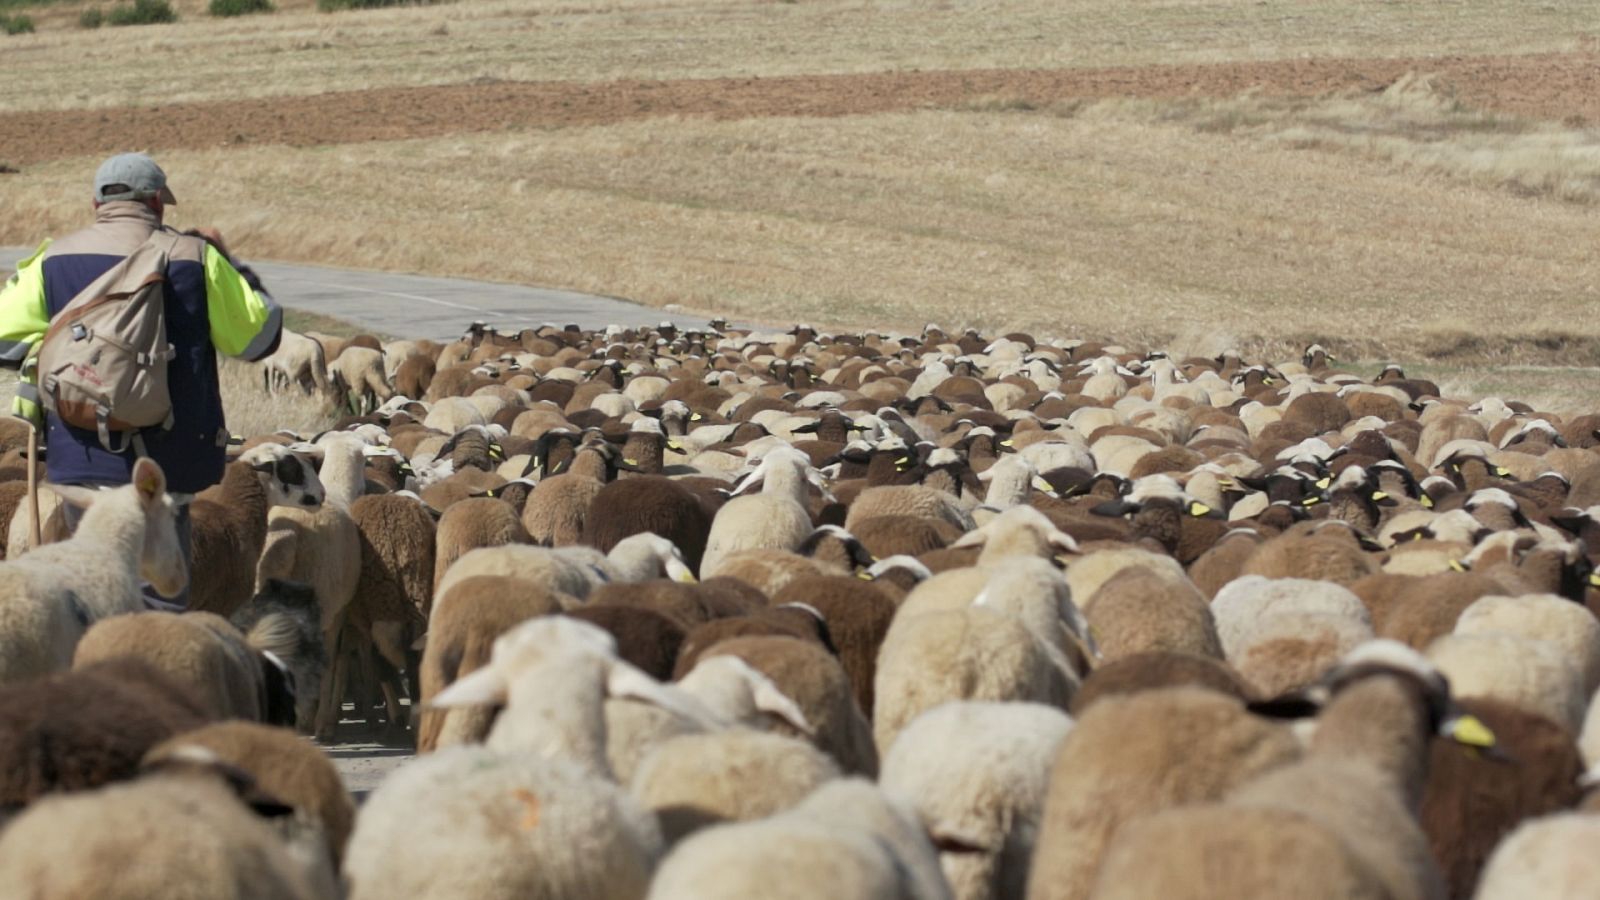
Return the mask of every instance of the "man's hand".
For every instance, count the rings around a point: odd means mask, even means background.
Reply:
[[[223,256],[231,260],[232,256],[227,247],[220,232],[212,227],[195,227],[189,232],[203,238],[216,247]]]

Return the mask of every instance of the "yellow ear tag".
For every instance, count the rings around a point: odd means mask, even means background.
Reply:
[[[1451,730],[1451,736],[1456,742],[1467,746],[1481,748],[1493,748],[1497,742],[1494,734],[1487,726],[1474,716],[1470,715],[1464,715],[1456,720]]]
[[[1263,384],[1267,385],[1271,385],[1275,383],[1275,380],[1269,376],[1263,378]]]
[[[1197,501],[1190,503],[1189,512],[1193,517],[1202,517],[1211,512],[1211,508],[1202,503]]]
[[[1313,506],[1321,502],[1321,497],[1313,496],[1305,499],[1302,504],[1305,507]]]
[[[490,498],[495,498],[495,491],[496,490],[492,489],[487,490],[485,495]]]
[[[1509,477],[1511,473],[1506,467],[1495,466],[1493,471],[1496,476],[1505,477]]]
[[[1049,492],[1054,490],[1050,483],[1041,477],[1035,477],[1032,482],[1032,487],[1040,491]]]
[[[698,413],[693,413],[690,417],[690,421],[699,421],[703,418],[702,414]]]
[[[638,464],[637,460],[628,458],[624,458],[623,463],[630,466],[637,466]]]
[[[1452,571],[1464,573],[1468,571],[1466,566],[1459,560],[1451,560],[1448,565],[1448,566]]]
[[[695,575],[690,571],[685,569],[681,572],[680,572],[676,579],[679,582],[687,584],[692,584],[697,582]]]
[[[488,454],[491,459],[503,459],[503,449],[498,445],[490,445],[488,449]]]
[[[1315,487],[1326,490],[1331,482],[1331,477],[1326,476],[1314,482]]]
[[[1014,445],[1014,441],[1008,438],[999,442],[999,446],[1006,447],[1010,447]]]
[[[682,450],[682,445],[676,441],[668,441],[666,445],[668,449],[676,451]]]
[[[1423,532],[1417,531],[1412,534],[1411,541],[1418,541],[1423,540],[1424,536]]]
[[[137,489],[141,494],[148,495],[152,495],[156,494],[160,486],[159,479],[153,475],[148,475],[137,482]]]
[[[1429,495],[1424,494],[1419,501],[1424,508],[1432,509],[1434,505],[1434,502]]]
[[[874,580],[872,575],[863,570],[856,573],[857,577],[860,579],[869,581]]]
[[[1594,587],[1600,588],[1600,572],[1595,572],[1590,575],[1588,580],[1590,585]]]
[[[1378,501],[1388,499],[1389,495],[1385,492],[1381,491],[1375,491],[1371,496],[1371,500]]]

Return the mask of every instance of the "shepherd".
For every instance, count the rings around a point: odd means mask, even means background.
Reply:
[[[186,559],[190,558],[187,498],[222,479],[229,433],[224,422],[216,353],[256,362],[275,351],[281,335],[281,311],[252,271],[233,260],[220,233],[211,227],[179,232],[163,223],[166,208],[177,204],[164,172],[147,154],[121,153],[102,162],[93,182],[94,225],[55,241],[47,240],[21,264],[0,293],[0,366],[23,370],[13,412],[44,432],[46,475],[51,483],[104,488],[128,483],[136,460],[147,456],[161,465],[180,510],[177,524]],[[183,609],[188,594],[164,600],[147,587],[145,600],[154,609]],[[75,528],[81,509],[65,508],[67,528]]]

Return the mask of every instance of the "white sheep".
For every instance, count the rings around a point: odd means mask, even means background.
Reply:
[[[66,501],[87,508],[75,534],[67,540],[35,548],[23,556],[0,562],[0,685],[68,668],[76,644],[91,624],[107,617],[142,609],[141,577],[164,596],[176,596],[187,585],[187,572],[177,537],[174,503],[165,491],[166,479],[159,465],[145,458],[134,464],[130,485],[99,492],[82,487],[48,486]]]
[[[821,480],[802,452],[785,447],[767,454],[758,466],[747,475],[739,491],[764,478],[763,493],[751,496],[738,496],[724,504],[713,520],[700,568],[703,576],[714,577],[723,558],[739,551],[758,549],[795,550],[812,533],[813,525],[807,508],[807,482]]]
[[[1600,880],[1600,856],[1593,851],[1600,839],[1600,817],[1591,812],[1569,812],[1528,820],[1501,841],[1486,864],[1475,895],[1478,900],[1522,900],[1529,897],[1544,900],[1582,900],[1593,897]]]
[[[957,834],[977,845],[940,853],[941,864],[958,900],[1021,897],[1024,893],[1053,763],[1073,721],[1064,712],[1038,704],[958,702],[938,706],[916,718],[898,736],[882,761],[880,785],[909,799],[934,835]]]
[[[1600,622],[1586,607],[1554,594],[1530,594],[1514,597],[1493,595],[1480,598],[1465,609],[1456,621],[1455,634],[1507,633],[1544,641],[1552,646],[1580,671],[1585,697],[1600,687]]]
[[[664,860],[650,888],[649,900],[743,900],[756,896],[766,900],[880,900],[886,898],[941,900],[952,895],[941,873],[935,851],[913,809],[905,802],[858,778],[830,781],[793,809],[768,819],[709,828],[684,841]]]
[[[330,389],[324,348],[318,341],[284,328],[277,351],[261,361],[265,389],[270,393],[276,393],[291,386],[296,386],[320,396],[328,394]]]

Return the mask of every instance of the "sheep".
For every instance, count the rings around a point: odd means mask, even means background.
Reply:
[[[450,747],[399,771],[378,788],[363,807],[346,858],[352,898],[406,896],[599,898],[643,896],[662,843],[655,821],[607,777],[603,702],[606,696],[634,696],[680,706],[660,685],[615,658],[615,645],[603,630],[562,616],[526,622],[496,641],[490,664],[460,679],[432,699],[437,707],[485,703],[507,703],[484,748]]]
[[[435,533],[433,596],[438,596],[445,576],[454,564],[465,555],[480,548],[529,543],[530,539],[518,516],[509,505],[496,498],[482,497],[463,500],[450,506],[440,517]]]
[[[533,489],[523,510],[522,523],[535,544],[558,547],[581,543],[588,510],[596,495],[613,477],[620,459],[618,451],[610,444],[602,440],[586,444],[573,456],[571,464],[558,474],[547,474]]]
[[[281,663],[289,673],[294,695],[292,715],[295,726],[304,733],[312,729],[327,662],[319,607],[315,593],[310,586],[303,583],[269,579],[259,592],[233,615],[231,622],[245,634],[247,644],[256,651]]]
[[[358,415],[368,412],[395,396],[385,374],[381,351],[363,347],[349,346],[342,350],[329,366],[330,379],[339,396]]]
[[[416,699],[422,710],[417,729],[417,752],[428,753],[442,745],[480,740],[487,735],[493,712],[485,709],[439,710],[428,708],[434,697],[457,679],[488,664],[495,639],[527,619],[561,612],[565,597],[538,584],[506,576],[475,576],[462,579],[442,595],[431,621],[420,665],[420,696]]]
[[[188,609],[230,616],[250,597],[255,587],[256,566],[266,540],[268,510],[274,506],[314,509],[322,504],[325,491],[315,469],[305,460],[279,444],[263,444],[241,455],[240,460],[228,466],[221,483],[196,495],[190,506],[192,560]]]
[[[1221,658],[1223,653],[1211,611],[1203,595],[1188,581],[1174,581],[1156,572],[1139,567],[1127,567],[1101,585],[1086,602],[1083,613],[1105,659],[1109,661],[1133,654],[1154,651],[1174,651]]]
[[[880,559],[898,555],[914,556],[948,546],[962,536],[961,528],[944,520],[916,516],[886,515],[858,519],[852,532],[872,554]]]
[[[1463,698],[1460,707],[1484,723],[1495,734],[1496,755],[1468,752],[1442,736],[1433,740],[1419,818],[1454,897],[1471,897],[1483,867],[1496,845],[1523,820],[1571,808],[1582,793],[1578,779],[1585,767],[1569,732],[1557,723],[1541,715],[1496,700]]]
[[[1248,713],[1242,701],[1200,687],[1177,687],[1103,699],[1084,711],[1060,746],[1051,774],[1028,885],[1027,898],[1085,898],[1093,891],[1105,850],[1123,827],[1160,810],[1217,800],[1239,785],[1299,757],[1300,743],[1286,730]]]
[[[1587,695],[1582,688],[1582,675],[1575,662],[1561,655],[1559,648],[1544,641],[1504,632],[1492,631],[1447,635],[1429,644],[1427,659],[1447,676],[1458,696],[1496,699],[1545,716],[1559,723],[1575,736],[1581,731]]]
[[[670,617],[652,609],[610,604],[599,598],[593,598],[588,605],[567,611],[567,614],[605,629],[617,643],[620,657],[652,677],[663,681],[672,679],[679,652],[685,638],[685,629]]]
[[[359,580],[361,559],[360,535],[348,510],[364,489],[362,443],[354,437],[342,434],[325,436],[320,474],[326,492],[323,505],[314,511],[278,506],[269,514],[268,535],[257,569],[257,589],[272,578],[302,582],[311,585],[318,599],[326,648],[332,668],[322,685],[315,730],[318,735],[329,736],[337,722],[345,687],[340,642],[346,623],[346,612]]]
[[[880,650],[875,683],[874,741],[880,754],[887,751],[900,731],[919,714],[943,702],[955,700],[1026,700],[1064,707],[1076,685],[1051,656],[1042,640],[1019,618],[986,606],[976,606],[898,616]]]
[[[159,465],[145,458],[135,463],[129,485],[99,493],[82,487],[50,486],[69,503],[88,508],[71,539],[35,548],[23,556],[0,562],[0,685],[69,667],[75,645],[90,625],[106,617],[143,608],[139,580],[149,581],[162,596],[177,596],[187,584],[185,561],[178,542],[174,503],[165,493],[166,479]]]
[[[330,389],[324,348],[319,342],[285,328],[282,332],[278,349],[261,361],[265,389],[270,394],[293,385],[314,396],[328,396]]]
[[[1276,697],[1310,685],[1348,653],[1375,636],[1368,611],[1355,594],[1335,584],[1301,579],[1267,579],[1255,575],[1241,577],[1221,590],[1210,606],[1225,658],[1261,697]]]
[[[855,701],[849,680],[841,664],[821,646],[800,639],[776,636],[750,636],[721,641],[702,654],[702,661],[721,655],[736,656],[767,677],[780,691],[797,705],[812,730],[813,742],[832,757],[844,773],[876,776],[878,769],[878,753],[874,747],[871,726]],[[798,729],[779,728],[790,733],[800,733]]]
[[[871,718],[875,703],[874,684],[878,653],[896,611],[896,603],[872,582],[845,576],[818,576],[791,581],[771,599],[774,605],[801,604],[820,613],[827,628],[827,633],[852,684],[856,700],[864,714]]]
[[[1595,883],[1600,883],[1600,861],[1593,852],[1596,841],[1600,841],[1600,818],[1589,812],[1568,812],[1549,815],[1524,822],[1495,848],[1484,870],[1475,896],[1484,900],[1513,900],[1517,898],[1537,897],[1543,900],[1578,900],[1593,896]]]
[[[1508,633],[1544,641],[1551,645],[1570,663],[1578,667],[1583,695],[1587,697],[1600,687],[1600,621],[1586,608],[1554,594],[1530,594],[1514,597],[1492,595],[1479,598],[1464,610],[1456,622],[1454,634]]]
[[[1442,897],[1443,880],[1414,815],[1424,787],[1430,736],[1436,731],[1476,745],[1493,745],[1493,737],[1479,721],[1461,716],[1443,676],[1416,652],[1394,641],[1373,641],[1350,653],[1330,678],[1331,697],[1319,715],[1309,749],[1302,759],[1268,772],[1232,792],[1222,803],[1159,812],[1123,826],[1107,849],[1093,897],[1218,895]],[[1173,845],[1174,834],[1187,836]]]
[[[279,801],[291,806],[313,821],[324,837],[330,871],[337,871],[354,824],[355,806],[332,762],[323,751],[301,739],[290,730],[253,723],[235,721],[209,725],[177,735],[152,748],[144,757],[144,765],[192,756],[198,747],[214,758],[249,775],[257,788]]]
[[[977,846],[975,852],[941,852],[940,864],[958,899],[1021,897],[1025,890],[1052,764],[1073,722],[1064,712],[1037,704],[957,702],[936,707],[916,718],[900,734],[883,759],[880,785],[913,801],[923,822],[935,833],[956,833]]]
[[[224,767],[164,760],[138,780],[41,802],[13,820],[0,841],[0,880],[10,892],[37,898],[98,897],[158,897],[186,900],[310,900],[325,897],[333,890],[332,873],[302,859],[258,813],[280,814],[284,807],[251,788],[248,778]]]
[[[796,807],[770,819],[711,827],[689,838],[668,855],[650,886],[649,900],[731,900],[757,896],[774,900],[802,900],[819,897],[848,900],[902,897],[911,900],[947,900],[953,896],[939,869],[937,856],[913,809],[904,801],[856,778],[829,782]]]
[[[853,532],[860,521],[877,516],[896,515],[910,515],[931,518],[947,522],[964,531],[970,530],[974,525],[971,516],[959,506],[957,498],[943,491],[918,485],[885,485],[866,488],[860,493],[850,507],[843,526]]]
[[[199,698],[142,659],[115,658],[68,672],[50,675],[19,685],[0,686],[0,810],[17,810],[52,792],[86,790],[134,775],[144,754],[163,740],[206,724],[211,720]]]
[[[1156,651],[1126,656],[1096,667],[1084,680],[1072,698],[1069,711],[1075,717],[1079,716],[1094,703],[1104,698],[1150,690],[1186,686],[1202,687],[1248,702],[1256,695],[1242,677],[1223,661],[1205,656],[1167,651]]]
[[[711,577],[721,573],[719,566],[723,559],[738,551],[762,549],[796,550],[812,532],[812,522],[807,509],[807,480],[816,476],[805,456],[794,450],[778,450],[768,454],[746,478],[743,486],[748,487],[758,479],[764,479],[763,492],[758,495],[734,497],[719,510],[712,522],[700,568],[702,576]]]
[[[1377,571],[1378,564],[1354,542],[1331,536],[1286,534],[1271,539],[1262,544],[1244,565],[1243,574],[1277,578],[1296,578],[1325,581],[1347,586]]]
[[[739,729],[675,736],[658,743],[641,758],[628,781],[630,792],[659,818],[665,843],[672,845],[705,826],[728,821],[748,821],[774,815],[795,806],[818,786],[841,775],[835,762],[809,742],[763,731]],[[615,723],[608,715],[608,728]]]
[[[607,553],[622,539],[641,532],[651,532],[665,537],[678,547],[691,570],[701,572],[701,564],[711,527],[711,515],[696,494],[674,481],[660,475],[642,475],[607,483],[593,497],[584,520],[582,542]]]
[[[415,680],[416,668],[408,650],[415,639],[426,630],[425,615],[431,605],[436,541],[434,520],[420,503],[402,495],[377,495],[360,497],[349,510],[360,537],[361,567],[356,589],[346,613],[348,624],[357,633],[360,648],[374,647],[394,671],[408,671]],[[400,726],[399,690],[388,678],[380,678],[392,731]]]
[[[182,615],[160,611],[144,611],[101,620],[88,629],[74,652],[74,669],[121,657],[133,657],[149,663],[198,698],[209,719],[264,720],[266,711],[266,680],[262,667],[266,664],[246,643],[245,635],[228,621],[212,613],[187,613]]]

